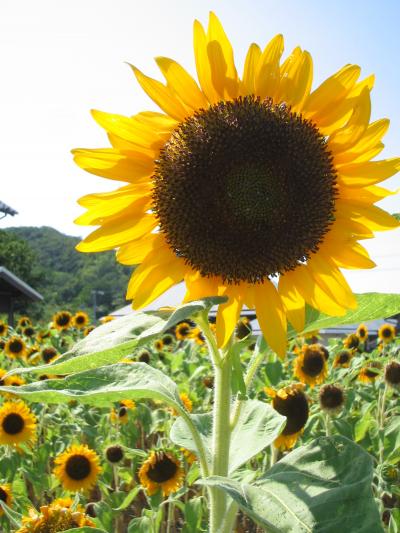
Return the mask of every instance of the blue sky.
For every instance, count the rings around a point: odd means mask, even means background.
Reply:
[[[133,0],[35,0],[3,0],[0,4],[0,49],[2,60],[2,76],[0,106],[1,119],[0,138],[2,173],[1,200],[15,208],[20,215],[0,221],[0,228],[15,225],[50,225],[68,234],[85,235],[87,230],[72,223],[81,211],[75,200],[86,193],[115,189],[116,183],[84,173],[73,165],[69,150],[75,146],[98,147],[107,145],[106,137],[88,113],[91,108],[130,115],[144,109],[155,109],[134,80],[130,69],[124,62],[131,62],[152,76],[159,76],[152,57],[159,55],[173,57],[193,73],[192,26],[196,17],[206,25],[209,11],[213,10],[219,16],[234,46],[236,59],[240,72],[248,45],[256,41],[262,48],[275,33],[284,33],[286,54],[297,45],[311,52],[314,62],[314,86],[346,63],[358,63],[364,75],[376,73],[372,118],[390,117],[391,127],[385,139],[384,158],[400,155],[400,136],[399,69],[400,43],[398,27],[400,8],[397,2],[348,1],[340,0],[335,2],[307,1],[232,0],[228,1],[160,0],[137,1]],[[351,272],[348,277],[355,290],[400,291],[400,230],[383,234],[366,245],[379,266],[373,271]],[[383,201],[381,206],[392,212],[400,212],[399,196]],[[398,178],[392,178],[384,184],[393,189],[400,187]]]

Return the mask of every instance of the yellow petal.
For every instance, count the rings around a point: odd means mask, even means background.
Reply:
[[[373,186],[361,188],[353,188],[341,187],[340,192],[340,199],[349,201],[350,200],[355,203],[361,203],[372,204],[387,197],[398,193],[398,191],[390,191],[382,187],[373,185]]]
[[[298,46],[281,66],[281,76],[280,83],[277,95],[277,101],[282,101],[288,103],[294,111],[300,110],[304,102],[309,95],[311,89],[313,72],[313,65],[311,55],[307,52],[302,52]]]
[[[368,88],[364,88],[353,110],[353,113],[347,124],[342,128],[336,131],[329,139],[328,147],[333,152],[334,152],[349,148],[355,145],[366,131],[370,120],[371,108],[370,93]]]
[[[280,60],[284,47],[283,35],[277,34],[266,46],[259,60],[256,73],[255,84],[256,95],[263,99],[267,97],[274,97],[279,86],[280,76]]]
[[[220,98],[212,83],[211,76],[211,69],[208,57],[207,48],[207,37],[203,27],[199,21],[195,20],[194,25],[194,42],[193,42],[196,67],[199,82],[202,90],[211,104],[218,102]]]
[[[307,113],[313,115],[323,114],[324,110],[328,109],[336,102],[347,95],[358,79],[361,71],[360,67],[356,65],[346,65],[341,69],[322,83],[317,89],[312,92],[305,103],[304,108]]]
[[[334,165],[339,171],[342,165],[346,165],[350,163],[358,163],[370,161],[380,154],[384,147],[384,143],[379,143],[367,151],[360,152],[356,152],[351,150],[339,153],[339,154],[334,153]]]
[[[338,267],[350,269],[368,269],[373,268],[377,265],[369,258],[368,253],[359,243],[353,243],[351,244],[345,245],[340,249],[336,250],[332,253],[331,257],[334,262]]]
[[[261,49],[257,44],[253,43],[250,46],[246,56],[241,87],[241,92],[242,96],[255,94],[255,74],[258,63],[261,55]]]
[[[332,296],[333,300],[337,302],[341,306],[354,309],[357,305],[355,297],[343,275],[330,258],[326,256],[324,257],[321,253],[317,253],[308,261],[307,266],[308,270],[317,284],[325,291]]]
[[[372,161],[361,163],[355,163],[341,166],[338,170],[338,174],[339,182],[349,187],[362,187],[375,184],[388,178],[397,173],[400,168],[400,158],[392,158],[387,160],[377,161]]]
[[[369,150],[376,146],[376,144],[380,142],[382,138],[386,133],[389,127],[390,121],[387,119],[380,119],[370,124],[362,136],[358,141],[352,148],[351,151],[359,154]],[[343,146],[343,151],[347,153],[347,148]],[[335,151],[339,154],[341,151],[337,150]]]
[[[272,349],[277,353],[280,358],[284,359],[286,354],[287,336],[286,338],[287,327],[286,316],[282,302],[278,292],[272,283],[268,280],[263,283],[254,287],[254,296],[257,318],[264,337]]]
[[[296,287],[291,284],[289,278],[282,274],[279,279],[279,292],[289,321],[297,332],[303,332],[305,321],[305,301],[296,288]]]
[[[123,245],[117,250],[116,257],[118,262],[125,265],[136,265],[141,263],[144,259],[152,250],[165,245],[165,240],[162,234],[158,233],[150,233],[144,237],[127,243]]]
[[[331,229],[339,232],[343,235],[347,235],[352,237],[358,240],[363,239],[367,239],[375,237],[373,233],[369,228],[362,224],[351,219],[349,214],[338,210],[335,214],[336,219]]]
[[[130,217],[124,215],[103,225],[103,226],[92,233],[77,245],[76,249],[81,252],[98,252],[113,249],[126,243],[140,238],[153,230],[157,225],[157,221],[152,215],[145,213],[140,216]]]
[[[112,149],[73,149],[74,162],[83,169],[93,174],[103,177],[119,181],[134,182],[141,178],[151,176],[154,171],[154,161],[140,153],[131,152],[129,156],[120,153],[116,150]]]
[[[241,293],[240,288],[236,286],[228,286],[222,295],[229,297],[226,303],[218,305],[216,324],[216,329],[217,343],[220,348],[224,347],[230,339],[238,322],[243,305],[243,299]]]
[[[142,88],[151,99],[166,113],[172,117],[182,122],[188,114],[187,108],[177,99],[171,90],[160,82],[145,75],[138,69],[134,66],[130,65],[138,81]]]
[[[232,46],[220,22],[214,13],[210,12],[207,36],[208,43],[207,50],[211,72],[211,77],[214,87],[222,98],[234,98],[238,96],[238,92],[239,86],[237,73],[234,61],[234,55]]]
[[[348,207],[351,211],[351,218],[370,228],[373,231],[381,231],[393,229],[399,227],[400,223],[396,218],[379,207],[372,205],[365,205],[350,203],[349,202]]]
[[[163,57],[157,57],[156,61],[167,82],[168,86],[174,91],[182,102],[189,107],[194,110],[208,107],[208,102],[195,81],[181,65],[171,59]]]
[[[222,279],[215,277],[206,278],[201,276],[199,272],[190,270],[185,274],[185,280],[187,291],[183,300],[184,303],[197,300],[208,297],[220,295],[220,285],[222,285]]]
[[[134,300],[132,305],[134,309],[139,309],[147,306],[172,286],[178,283],[183,279],[186,268],[184,261],[176,257],[168,247],[164,247],[153,251],[148,255],[140,266],[134,272],[129,283],[126,298]]]

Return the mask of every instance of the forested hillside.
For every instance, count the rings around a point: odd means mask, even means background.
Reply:
[[[125,292],[131,269],[118,264],[115,260],[115,252],[106,252],[94,254],[82,254],[74,249],[80,238],[65,235],[50,227],[16,227],[0,230],[0,263],[32,286],[44,296],[44,302],[40,304],[31,304],[27,311],[38,318],[49,319],[54,311],[65,308],[74,311],[82,308],[92,314],[93,306],[93,290],[103,291],[105,295],[98,295],[98,315],[104,315],[121,306],[126,305]]]

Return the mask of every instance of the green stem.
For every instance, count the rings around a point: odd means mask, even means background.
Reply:
[[[385,413],[385,409],[387,390],[388,388],[386,384],[385,385],[384,390],[380,392],[378,400],[378,413],[379,435],[379,461],[382,465],[384,458],[384,433]]]
[[[169,501],[168,506],[167,524],[166,533],[171,533],[172,529],[173,520],[174,514],[174,505],[172,501]]]
[[[230,439],[231,434],[230,427],[231,387],[231,362],[228,352],[219,365],[215,367],[214,398],[213,428],[212,445],[212,475],[223,476],[228,476]],[[223,491],[217,488],[212,488],[210,492],[210,533],[220,533],[223,521],[226,513],[227,497]]]
[[[196,321],[203,333],[214,367],[215,367],[221,364],[221,358],[214,334],[211,330],[208,319],[207,311],[203,313],[199,313],[196,318]]]
[[[331,419],[329,414],[327,413],[323,414],[325,426],[326,436],[331,438],[332,434]]]
[[[196,448],[198,452],[198,456],[201,469],[202,477],[209,477],[209,469],[207,461],[206,454],[203,442],[198,431],[193,422],[190,416],[183,408],[179,408],[178,411],[180,416],[184,419],[193,438]]]
[[[246,387],[246,392],[248,392],[250,388],[252,382],[258,369],[264,358],[266,352],[259,352],[257,346],[249,362],[246,374],[244,378],[244,382]],[[241,411],[243,404],[243,400],[237,399],[234,406],[233,413],[230,424],[232,430],[234,428],[240,416]]]

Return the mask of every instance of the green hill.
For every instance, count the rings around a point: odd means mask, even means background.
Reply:
[[[93,314],[93,290],[103,291],[105,295],[98,295],[98,316],[104,315],[121,306],[126,305],[125,294],[128,281],[132,269],[118,264],[113,251],[93,254],[82,254],[74,249],[80,238],[65,235],[50,227],[14,227],[0,231],[0,264],[8,268],[38,291],[44,296],[44,303],[32,304],[25,310],[37,318],[49,319],[56,310],[65,309],[73,311],[81,309]]]

